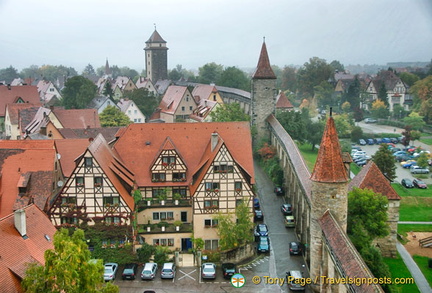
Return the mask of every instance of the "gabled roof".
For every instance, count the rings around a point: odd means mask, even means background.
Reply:
[[[276,109],[293,109],[294,107],[287,97],[286,96],[282,90],[276,98]]]
[[[57,118],[64,128],[99,128],[101,127],[98,114],[96,109],[71,109],[67,110],[63,109],[55,108],[51,111]]]
[[[201,99],[198,106],[194,109],[192,114],[189,115],[189,118],[200,122],[204,120],[218,104],[218,102],[210,100],[207,100]]]
[[[140,76],[136,82],[136,84],[135,84],[138,89],[140,88],[144,88],[148,89],[148,85],[152,85],[150,86],[153,87],[155,86],[153,85],[151,80],[148,78],[142,77]]]
[[[170,80],[158,80],[155,85],[155,88],[157,92],[159,95],[163,95],[166,91],[168,87],[172,84],[172,81]]]
[[[157,31],[156,28],[155,30],[150,37],[146,42],[147,43],[166,43],[166,42],[160,35]]]
[[[111,102],[110,105],[115,107],[116,106],[114,102],[108,97],[104,96],[98,96],[94,98],[93,98],[91,102],[88,104],[88,108],[91,109],[98,109],[104,105],[107,101],[109,101]]]
[[[39,108],[40,104],[39,105],[27,103],[20,103],[18,104],[7,104],[6,106],[8,110],[11,124],[18,125],[21,119],[23,119],[23,122],[27,124],[22,124],[22,126],[25,127],[32,121]],[[30,112],[24,110],[31,110]]]
[[[27,85],[17,86],[10,86],[0,85],[0,116],[5,116],[5,108],[6,104],[15,103],[20,97],[25,103],[29,103],[36,104],[40,102],[39,94],[36,86]]]
[[[120,99],[120,100],[117,104],[117,105],[122,112],[125,113],[129,107],[130,107],[132,103],[133,105],[133,101],[128,99]]]
[[[186,182],[180,184],[187,186],[191,182],[193,174],[197,169],[207,148],[213,132],[217,132],[236,162],[249,174],[252,179],[252,184],[254,179],[254,172],[252,155],[250,127],[248,122],[219,122],[215,123],[183,123],[155,124],[151,123],[145,124],[131,124],[116,142],[114,148],[119,154],[125,163],[135,174],[135,179],[138,186],[150,186],[155,184],[151,182],[151,165],[154,159],[159,153],[168,136],[176,149],[177,153],[181,156],[188,168]],[[156,184],[166,185],[173,184],[170,182]]]
[[[317,159],[311,177],[312,181],[332,183],[341,182],[348,182],[348,177],[344,165],[342,158],[341,152],[341,148],[339,142],[333,117],[330,116],[327,121],[319,149]]]
[[[192,95],[197,103],[202,99],[209,99],[213,93],[216,94],[218,92],[215,86],[213,85],[197,84],[199,85],[195,86],[192,92]],[[199,97],[199,99],[196,99],[196,97]]]
[[[177,108],[185,94],[189,92],[190,91],[186,88],[188,87],[181,86],[177,86],[171,85],[173,86],[169,86],[162,99],[160,103],[159,107],[161,110],[161,112],[172,114],[176,112]],[[190,95],[190,98],[192,98],[192,95]]]
[[[59,139],[54,141],[57,152],[60,156],[60,160],[59,160],[62,171],[64,176],[68,178],[70,177],[72,173],[76,166],[75,163],[75,159],[76,159],[85,152],[90,143],[89,139]]]
[[[29,199],[34,197],[34,202],[43,210],[47,200],[51,193],[47,193],[46,185],[51,188],[54,181],[54,173],[56,153],[53,141],[20,140],[14,141],[0,141],[0,195],[0,217],[4,217],[12,212],[15,203],[19,195],[18,185],[21,179],[22,175],[29,173],[33,174],[46,171],[51,172],[51,182],[44,182],[40,185],[36,178],[43,175],[35,175],[34,182],[32,177],[30,184],[32,187],[25,192]]]
[[[0,245],[1,249],[0,268],[0,288],[2,288],[2,292],[21,292],[22,290],[20,283],[27,267],[25,263],[32,262],[37,262],[40,264],[45,264],[44,255],[45,251],[54,248],[53,241],[56,230],[45,213],[40,210],[36,205],[31,205],[24,208],[26,220],[26,234],[28,238],[24,239],[16,229],[14,223],[14,214],[11,213],[0,219]]]
[[[335,269],[341,273],[341,277],[356,278],[373,278],[372,274],[355,248],[346,234],[339,225],[329,210],[328,209],[318,221],[326,241],[325,241],[328,246],[330,255],[336,265]],[[369,285],[364,283],[359,286],[352,284],[346,285],[350,288],[346,291],[353,292],[383,292],[380,285]]]
[[[263,43],[257,67],[253,75],[252,76],[253,79],[276,79],[276,77],[271,67],[269,59],[265,42],[263,42]]]
[[[133,187],[134,183],[134,175],[125,165],[115,151],[111,149],[108,145],[106,141],[100,133],[89,146],[88,149],[92,155],[96,160],[102,169],[105,174],[109,179],[115,188],[131,210],[135,209],[134,208],[134,201],[132,196],[126,189],[122,183],[122,181],[129,186]]]
[[[391,185],[389,181],[382,173],[374,162],[370,161],[366,166],[364,166],[348,185],[348,190],[350,191],[355,187],[363,189],[367,188],[375,192],[375,193],[379,193],[385,196],[390,200],[400,200],[401,198],[396,192]]]
[[[94,139],[98,134],[102,134],[107,142],[109,143],[114,140],[119,129],[123,128],[125,127],[100,127],[98,128],[85,128],[74,129],[66,128],[58,129],[58,130],[65,139],[79,139],[83,138],[90,139]]]

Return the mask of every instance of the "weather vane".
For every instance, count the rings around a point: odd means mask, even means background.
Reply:
[[[154,27],[156,31],[156,23],[154,23]]]

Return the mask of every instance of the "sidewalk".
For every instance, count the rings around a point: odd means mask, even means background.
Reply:
[[[411,274],[414,279],[417,286],[420,292],[424,293],[428,293],[432,292],[432,289],[421,271],[418,266],[412,258],[411,256],[405,248],[401,243],[397,242],[397,249],[401,257]]]

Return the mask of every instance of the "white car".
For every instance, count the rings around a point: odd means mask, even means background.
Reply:
[[[215,279],[216,277],[216,265],[213,263],[206,263],[202,264],[202,278],[205,279]]]
[[[114,280],[118,269],[118,264],[116,263],[106,263],[104,266],[104,279],[105,281],[109,281]]]

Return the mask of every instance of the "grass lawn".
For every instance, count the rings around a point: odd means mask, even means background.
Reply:
[[[432,286],[432,269],[428,267],[428,259],[430,258],[422,256],[414,255],[413,258],[414,260],[417,264],[427,280],[430,286]]]
[[[432,221],[432,198],[428,197],[424,197],[406,196],[401,199],[399,214],[400,214],[399,221]]]
[[[432,230],[432,225],[422,224],[398,224],[398,234],[405,236],[408,234],[406,233],[412,231],[417,232],[431,232]]]
[[[421,138],[420,141],[421,142],[428,145],[432,145],[432,138]]]
[[[317,158],[318,153],[318,149],[315,148],[313,152],[311,149],[312,148],[310,144],[297,144],[298,147],[300,152],[303,157],[310,172],[312,172]]]
[[[396,278],[412,278],[411,274],[401,258],[398,253],[398,258],[383,258],[385,263],[389,266],[389,268],[391,275],[392,281]],[[414,292],[420,292],[415,284],[406,284],[404,285],[395,285],[391,286],[395,289],[395,292],[407,293]]]

